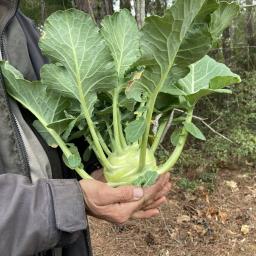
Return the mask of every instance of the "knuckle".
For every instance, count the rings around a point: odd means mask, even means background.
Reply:
[[[164,195],[168,194],[170,189],[169,186],[167,186],[163,189]]]
[[[121,191],[120,198],[122,201],[126,201],[127,200],[132,199],[133,195],[133,193],[130,187],[123,187],[123,189]]]
[[[160,190],[164,190],[165,188],[165,183],[163,182],[162,181],[159,185]]]

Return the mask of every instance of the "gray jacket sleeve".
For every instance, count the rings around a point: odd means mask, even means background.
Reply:
[[[0,244],[0,253],[6,256],[17,256],[30,255],[55,247],[62,239],[62,235],[67,238],[67,234],[71,234],[81,230],[86,229],[86,222],[85,209],[83,197],[79,184],[76,180],[49,180],[43,179],[32,185],[28,178],[19,175],[11,174],[0,175],[0,231],[1,235]]]

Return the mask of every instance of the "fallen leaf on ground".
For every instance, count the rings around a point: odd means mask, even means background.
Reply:
[[[241,230],[241,231],[243,235],[247,235],[250,231],[250,227],[247,225],[242,225]]]
[[[219,210],[217,208],[213,207],[209,207],[208,209],[207,207],[206,213],[207,214],[205,214],[208,219],[212,219],[213,217],[216,221],[218,220],[218,216]]]
[[[225,212],[219,211],[219,218],[223,225],[224,223],[225,225],[225,221],[226,222],[228,218],[228,214]]]
[[[177,223],[180,224],[184,223],[185,222],[189,222],[191,220],[190,216],[186,215],[180,215],[182,216],[178,216],[177,219]]]
[[[237,233],[232,231],[233,230],[227,230],[227,233],[231,235],[237,235]]]
[[[230,188],[232,188],[230,189],[234,192],[239,190],[239,189],[236,182],[231,180],[232,181],[226,181],[226,185]]]
[[[207,230],[201,225],[195,225],[193,226],[194,230],[199,234],[197,235],[204,236],[207,232]]]

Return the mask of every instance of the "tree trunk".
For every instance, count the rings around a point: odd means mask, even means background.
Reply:
[[[45,1],[44,0],[40,0],[40,12],[41,20],[41,24],[44,24],[45,18],[46,17],[45,12]]]
[[[76,8],[84,11],[90,14],[92,18],[95,22],[99,24],[102,19],[103,19],[105,15],[109,15],[113,14],[113,0],[74,0],[75,6]]]
[[[168,0],[164,0],[164,10],[166,10],[168,5]]]
[[[145,15],[148,16],[146,15],[150,14],[150,13],[151,9],[150,11],[151,7],[150,9],[151,1],[152,0],[145,0]]]
[[[114,11],[113,8],[113,0],[104,0],[105,4],[105,7],[106,15],[112,15]]]
[[[139,28],[141,28],[143,26],[145,18],[145,0],[135,0],[135,11],[137,23]]]
[[[129,0],[120,0],[120,9],[124,9],[125,8],[129,10],[130,12],[131,10],[131,1]]]
[[[222,49],[224,60],[225,60],[225,64],[229,66],[231,62],[232,51],[231,48],[231,28],[228,28],[224,30],[222,38],[222,45],[223,51]]]
[[[246,33],[246,38],[248,46],[248,62],[247,66],[248,70],[250,70],[256,67],[256,48],[255,50],[256,42],[256,36],[254,33],[254,22],[253,15],[254,17],[253,9],[252,7],[248,7],[247,9],[246,7],[246,29],[245,27]],[[246,0],[246,5],[248,6],[253,5],[253,0]]]
[[[74,0],[74,7],[80,10],[87,12],[89,12],[90,8],[89,9],[89,4],[88,0]]]

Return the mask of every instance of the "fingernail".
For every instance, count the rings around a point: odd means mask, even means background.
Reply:
[[[134,188],[133,192],[133,196],[135,200],[137,200],[143,197],[144,193],[142,188]]]

